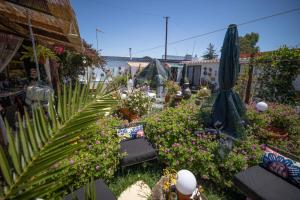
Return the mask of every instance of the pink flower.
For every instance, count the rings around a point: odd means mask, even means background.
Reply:
[[[94,168],[98,171],[100,168],[100,166],[98,165]]]
[[[266,150],[266,144],[261,144],[260,146],[261,150]]]
[[[73,165],[75,161],[72,159],[69,161],[70,165]]]
[[[179,147],[181,145],[179,143],[175,143],[171,146],[174,147]]]
[[[96,140],[96,143],[97,145],[100,144],[100,141]]]

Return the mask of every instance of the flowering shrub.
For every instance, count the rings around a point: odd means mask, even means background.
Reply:
[[[209,90],[207,87],[202,87],[204,88],[199,89],[197,93],[197,97],[203,99],[201,98],[206,98],[210,96],[211,94],[210,88]]]
[[[165,82],[165,86],[167,90],[167,93],[170,95],[174,95],[178,92],[176,91],[181,91],[181,88],[180,87],[176,82],[168,80],[168,81]]]
[[[120,106],[122,108],[126,108],[131,112],[140,116],[147,114],[151,107],[154,100],[145,95],[145,93],[138,89],[136,91],[135,89],[132,93],[128,94],[128,96],[127,98],[122,100]]]
[[[291,106],[281,104],[273,103],[268,103],[269,107],[267,111],[263,112],[258,112],[253,105],[248,106],[247,112],[247,116],[250,123],[252,133],[254,134],[261,143],[266,143],[288,151],[296,155],[300,155],[300,117],[296,110]],[[287,134],[287,137],[282,138],[278,138],[274,137],[274,132],[278,134],[278,135],[282,134],[283,135]]]
[[[108,179],[112,178],[117,168],[121,156],[119,153],[119,139],[116,133],[115,127],[120,125],[121,121],[118,119],[113,117],[109,117],[100,121],[94,129],[95,129],[94,133],[89,139],[88,143],[86,144],[86,148],[80,150],[77,154],[66,160],[66,164],[69,165],[68,172],[73,180],[73,185],[77,188],[85,184],[92,176],[96,179],[97,178]]]
[[[145,119],[146,123],[145,132],[149,139],[155,144],[159,151],[159,158],[169,168],[178,170],[183,168],[191,170],[195,175],[205,180],[215,184],[221,189],[232,187],[232,179],[234,175],[250,166],[257,164],[260,157],[261,151],[255,144],[258,142],[253,138],[249,137],[245,138],[242,142],[236,142],[232,150],[223,160],[218,153],[219,147],[219,143],[215,135],[205,134],[198,119],[198,109],[196,105],[188,102],[185,102],[176,108],[168,108],[161,112],[151,116]]]

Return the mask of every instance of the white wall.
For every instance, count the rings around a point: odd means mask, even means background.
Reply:
[[[300,91],[300,75],[298,75],[296,79],[293,81],[293,85],[296,90],[299,91]]]

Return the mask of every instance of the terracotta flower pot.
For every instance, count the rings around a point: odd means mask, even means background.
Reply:
[[[288,137],[288,133],[284,130],[270,125],[271,126],[269,126],[266,128],[269,132],[269,136],[275,139],[284,139]]]
[[[40,57],[39,62],[39,64],[43,64],[44,66],[45,62],[45,59],[42,57]]]
[[[197,97],[195,100],[195,104],[198,105],[202,104],[201,103],[201,99]]]
[[[165,99],[165,103],[168,103],[169,102],[171,97],[170,94],[166,94]]]
[[[132,121],[139,119],[139,116],[137,114],[133,113],[127,108],[122,108],[118,111],[121,113],[122,113],[123,117],[131,122]]]

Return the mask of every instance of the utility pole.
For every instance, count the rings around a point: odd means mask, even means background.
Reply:
[[[131,51],[132,53],[132,48],[129,48],[129,52],[130,60],[132,60],[132,54]]]
[[[165,63],[167,60],[167,47],[168,33],[168,22],[169,16],[165,16],[167,17],[164,17],[166,21],[165,20],[166,25],[166,29],[165,40]]]
[[[100,29],[96,28],[96,34],[97,48],[97,53],[99,49],[98,48],[98,32],[101,33],[102,31]]]

